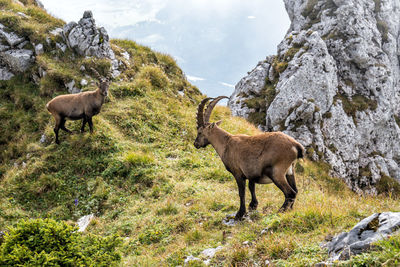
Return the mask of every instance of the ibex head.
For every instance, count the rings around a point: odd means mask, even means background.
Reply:
[[[106,77],[102,77],[94,68],[91,68],[92,72],[95,74],[95,78],[99,80],[99,83],[97,83],[98,88],[99,86],[100,91],[103,96],[107,96],[108,94],[108,90],[110,83],[111,77],[110,79],[109,73]]]
[[[224,96],[220,96],[214,99],[212,98],[206,98],[202,100],[198,107],[197,118],[197,136],[195,140],[194,145],[197,149],[206,147],[210,142],[207,138],[210,132],[215,126],[216,125],[218,125],[222,122],[220,121],[214,123],[210,123],[209,120],[213,109],[219,100],[229,97]],[[207,107],[204,113],[203,112],[204,107],[209,100],[210,100],[213,99]]]

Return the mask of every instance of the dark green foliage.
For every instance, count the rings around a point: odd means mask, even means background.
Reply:
[[[104,266],[112,264],[118,264],[121,258],[117,248],[121,245],[121,241],[117,236],[103,237],[92,235],[83,235],[77,232],[77,228],[69,225],[64,222],[59,222],[49,219],[34,219],[26,221],[22,220],[14,227],[11,226],[5,237],[4,242],[0,247],[0,265],[3,266],[98,266]]]
[[[276,95],[275,87],[278,80],[271,82],[267,76],[264,87],[258,94],[254,93],[250,94],[249,98],[245,99],[243,102],[247,107],[256,110],[249,114],[248,120],[256,125],[264,125],[266,124],[265,120],[266,114],[267,109],[274,99]]]
[[[381,194],[391,195],[392,197],[396,198],[400,197],[400,183],[395,179],[382,173],[381,174],[381,178],[378,182],[376,186],[378,193]]]

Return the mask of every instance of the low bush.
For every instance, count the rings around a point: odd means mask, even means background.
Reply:
[[[0,248],[0,265],[3,266],[101,266],[116,264],[120,261],[121,257],[117,249],[121,245],[121,241],[117,236],[103,237],[92,235],[84,235],[77,232],[77,228],[69,225],[64,222],[60,222],[50,219],[35,219],[31,220],[22,220],[14,227],[10,227]]]

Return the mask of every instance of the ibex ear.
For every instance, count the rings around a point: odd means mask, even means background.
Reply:
[[[221,124],[223,122],[221,120],[216,122],[211,123],[210,128],[214,128],[217,124],[217,126]]]

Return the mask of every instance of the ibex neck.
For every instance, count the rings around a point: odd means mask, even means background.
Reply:
[[[222,159],[222,155],[223,156],[226,146],[226,145],[231,135],[231,134],[226,131],[222,129],[217,126],[215,126],[212,130],[210,134],[207,138],[216,151]]]

